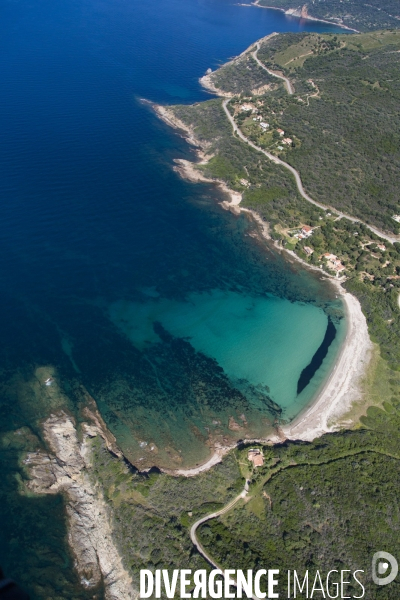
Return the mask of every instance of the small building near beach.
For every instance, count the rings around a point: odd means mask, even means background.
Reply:
[[[345,266],[342,263],[338,258],[337,256],[331,253],[326,253],[320,258],[325,258],[327,262],[327,267],[332,270],[336,272],[336,276],[338,276],[341,272],[345,270]]]
[[[262,452],[258,449],[250,449],[248,452],[248,460],[253,463],[254,467],[258,467],[263,466],[264,462],[264,458]]]

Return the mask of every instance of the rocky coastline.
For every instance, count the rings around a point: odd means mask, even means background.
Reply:
[[[285,9],[279,7],[271,6],[265,6],[259,4],[259,0],[256,0],[248,6],[255,6],[259,8],[263,8],[273,10],[277,10],[283,12],[285,15],[301,19],[305,19],[311,21],[319,22],[337,26],[341,28],[355,33],[359,33],[359,31],[344,24],[342,20],[338,18],[333,20],[322,19],[314,17],[308,13],[308,4],[301,5],[297,8],[293,8]]]
[[[68,527],[68,540],[75,559],[75,566],[83,586],[89,588],[104,586],[106,600],[135,600],[139,593],[134,589],[131,577],[123,565],[121,557],[112,537],[111,514],[100,489],[90,476],[91,462],[91,439],[99,435],[104,439],[109,450],[115,453],[116,448],[111,445],[111,434],[102,427],[102,420],[92,407],[85,408],[84,412],[91,422],[82,423],[80,427],[81,440],[79,439],[77,426],[74,418],[62,410],[50,415],[42,424],[43,436],[49,451],[40,451],[28,454],[24,462],[28,468],[31,478],[27,485],[30,492],[41,494],[63,494],[65,499]]]

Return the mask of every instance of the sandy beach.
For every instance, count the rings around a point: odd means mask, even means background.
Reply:
[[[281,429],[287,439],[299,439],[309,441],[325,433],[337,430],[337,424],[340,419],[350,408],[354,401],[359,400],[362,394],[361,383],[372,354],[373,345],[369,337],[367,323],[359,302],[354,296],[344,291],[339,282],[333,282],[336,286],[345,305],[347,322],[347,333],[338,357],[329,377],[313,403],[303,411],[288,425]]]
[[[362,312],[360,304],[356,298],[343,290],[339,282],[333,281],[344,302],[347,320],[347,330],[346,337],[331,373],[314,401],[303,410],[291,423],[280,428],[278,433],[262,439],[245,439],[246,443],[256,443],[271,444],[280,443],[285,440],[294,440],[311,441],[326,433],[334,432],[345,426],[351,429],[353,422],[341,423],[340,418],[347,413],[353,403],[362,397],[361,385],[372,354],[373,345],[369,337],[366,319]],[[192,468],[173,470],[166,470],[170,475],[192,477],[206,471],[221,461],[226,454],[238,444],[233,443],[228,446],[215,448],[213,455],[203,464]]]
[[[344,303],[346,313],[347,325],[346,337],[331,373],[316,397],[290,424],[281,427],[277,433],[261,439],[245,439],[246,443],[258,443],[271,444],[280,443],[285,440],[294,440],[311,441],[326,433],[334,432],[345,426],[351,429],[353,422],[349,421],[345,423],[341,422],[341,417],[347,413],[355,401],[359,401],[362,396],[362,382],[372,355],[373,345],[369,337],[367,323],[359,302],[354,296],[344,291],[339,282],[332,280]],[[227,453],[238,444],[232,443],[231,445],[215,448],[213,454],[205,463],[192,468],[173,470],[166,470],[169,474],[189,477],[198,475],[220,462]]]
[[[310,266],[293,252],[280,247],[275,243],[277,250],[285,253],[289,259],[303,264],[305,268],[316,270],[329,280],[344,302],[348,327],[346,337],[331,373],[314,401],[307,407],[289,424],[282,427],[278,434],[259,440],[248,440],[249,442],[278,443],[285,439],[310,441],[326,433],[337,430],[342,424],[338,425],[342,416],[347,413],[353,403],[362,397],[361,383],[372,354],[372,343],[369,337],[367,323],[357,299],[345,291],[338,280],[321,271],[318,267]],[[187,160],[177,159],[174,169],[184,178],[195,183],[200,182],[214,183],[229,196],[229,200],[222,201],[221,206],[237,215],[243,212],[249,213],[259,226],[259,235],[270,240],[268,223],[264,222],[258,213],[240,206],[242,196],[239,192],[229,189],[223,181],[208,178],[195,166],[206,163],[212,156],[207,154],[208,147],[197,140],[192,129],[181,121],[166,107],[152,105],[161,119],[176,129],[180,130],[187,141],[196,147],[199,163],[193,163]],[[174,475],[193,476],[205,471],[221,461],[223,457],[236,443],[229,446],[215,448],[212,456],[203,464],[193,468],[167,471]],[[351,427],[350,421],[346,426]]]

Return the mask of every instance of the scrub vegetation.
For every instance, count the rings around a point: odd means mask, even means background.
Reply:
[[[372,554],[381,547],[395,555],[400,553],[398,497],[400,458],[400,373],[392,371],[381,407],[370,407],[356,430],[328,434],[312,442],[287,442],[273,446],[256,445],[264,454],[264,466],[254,468],[248,457],[249,446],[243,446],[231,451],[224,461],[207,472],[193,478],[175,477],[154,471],[142,475],[108,452],[100,438],[93,440],[93,476],[100,484],[113,514],[115,537],[135,582],[139,579],[139,569],[211,568],[193,547],[189,534],[190,526],[202,516],[220,509],[243,489],[245,478],[251,481],[248,497],[220,518],[207,521],[198,531],[199,538],[206,551],[222,568],[241,569],[279,568],[282,572],[295,569],[302,574],[308,569],[312,580],[317,570],[325,574],[332,569],[365,570],[360,576],[368,598],[378,598],[370,577],[369,567]],[[387,587],[379,597],[389,600],[397,598],[397,585]],[[359,594],[360,588],[354,584],[347,587],[348,594]],[[285,595],[285,579],[281,579],[280,591]]]
[[[189,526],[202,516],[220,508],[239,493],[243,489],[244,483],[235,454],[231,453],[223,462],[212,469],[195,477],[174,477],[153,469],[148,473],[140,474],[126,462],[115,457],[106,448],[100,438],[95,438],[93,442],[93,478],[101,485],[107,502],[112,510],[114,525],[115,539],[124,558],[125,564],[133,576],[134,582],[138,585],[140,569],[183,568],[195,569],[204,568],[208,566],[202,557],[194,550],[189,534]]]
[[[208,521],[201,527],[200,538],[205,549],[224,568],[241,569],[278,568],[282,571],[297,569],[302,574],[309,568],[311,581],[317,570],[325,574],[331,569],[362,569],[366,572],[360,578],[366,589],[366,598],[396,599],[398,592],[395,583],[378,595],[369,573],[372,554],[381,547],[397,556],[400,551],[399,531],[400,525],[397,491],[399,483],[400,453],[399,429],[400,425],[400,398],[397,378],[392,388],[396,395],[391,402],[384,402],[383,408],[371,407],[361,421],[362,425],[358,430],[326,435],[310,443],[290,442],[276,446],[262,448],[266,463],[252,472],[249,499],[222,517]],[[240,461],[243,470],[251,471],[246,448],[241,451]],[[356,584],[347,588],[349,596],[360,594],[360,589]]]
[[[285,10],[292,9],[297,9],[301,11],[302,6],[306,6],[308,10],[308,14],[312,17],[320,19],[333,21],[361,31],[367,31],[386,28],[398,27],[398,19],[400,15],[399,5],[397,0],[387,0],[383,2],[380,0],[370,0],[366,2],[362,0],[311,0],[305,3],[298,0],[259,0],[258,4],[265,7],[272,6]]]
[[[299,171],[307,192],[316,200],[332,208],[324,211],[301,198],[290,173],[244,143],[233,132],[219,100],[188,106],[171,107],[176,115],[192,128],[199,141],[208,146],[209,162],[198,167],[209,177],[225,181],[227,185],[243,194],[242,206],[255,210],[270,226],[271,237],[283,247],[294,251],[304,260],[315,266],[322,266],[328,273],[346,276],[345,287],[359,298],[368,322],[371,338],[379,344],[382,356],[394,368],[400,361],[398,305],[400,282],[400,244],[384,241],[364,225],[339,216],[340,210],[393,234],[398,233],[400,225],[392,217],[400,212],[397,189],[400,172],[400,146],[396,131],[400,129],[397,107],[400,101],[398,50],[400,46],[400,31],[392,30],[356,35],[285,34],[273,37],[261,44],[258,57],[268,68],[283,72],[294,83],[295,93],[290,96],[281,83],[261,95],[240,95],[231,99],[228,107],[238,127],[255,144],[289,163]],[[223,67],[211,76],[215,85],[225,79]],[[303,225],[313,228],[311,236],[301,236]]]
[[[379,549],[400,555],[398,496],[400,457],[400,338],[399,309],[400,245],[385,242],[365,226],[337,215],[340,208],[388,231],[399,231],[391,213],[399,211],[395,187],[398,174],[397,116],[395,106],[398,101],[398,34],[391,31],[356,37],[303,35],[278,36],[262,47],[259,56],[269,68],[282,71],[293,80],[296,92],[291,98],[280,83],[261,95],[243,93],[229,101],[229,111],[246,136],[299,169],[310,195],[334,208],[325,211],[301,199],[291,175],[235,136],[218,99],[192,106],[171,107],[175,114],[193,130],[195,136],[207,151],[209,162],[197,166],[208,177],[221,180],[244,195],[242,204],[257,211],[270,225],[272,237],[281,245],[293,249],[305,260],[331,270],[324,253],[335,254],[345,269],[345,287],[359,298],[377,351],[365,382],[365,399],[374,404],[365,411],[361,405],[352,408],[360,416],[357,428],[326,435],[312,442],[286,442],[273,446],[258,446],[264,455],[264,465],[255,469],[248,459],[248,445],[235,449],[211,471],[190,480],[152,472],[145,476],[133,472],[104,449],[99,441],[95,441],[95,473],[104,488],[116,518],[116,534],[129,567],[135,574],[139,568],[195,568],[207,566],[191,545],[189,534],[191,523],[223,506],[243,488],[244,478],[252,480],[248,497],[218,519],[209,520],[197,530],[204,548],[222,568],[274,568],[326,573],[332,569],[365,569],[361,579],[368,598],[397,599],[397,584],[378,589],[372,583],[369,570],[372,554]],[[313,232],[307,238],[296,236],[306,224]],[[347,586],[347,595],[360,594],[359,586]],[[221,71],[213,81],[222,84],[226,74]],[[282,136],[290,137],[291,142],[280,149]],[[241,89],[247,85],[241,72]]]
[[[290,97],[280,82],[254,95],[254,72],[240,70],[240,85],[234,82],[235,62],[221,69],[212,80],[235,95],[227,106],[241,131],[258,145],[298,168],[310,195],[333,208],[324,211],[301,198],[290,173],[234,136],[219,98],[191,106],[171,107],[176,116],[190,127],[210,158],[198,167],[209,178],[220,180],[243,194],[242,205],[256,210],[270,225],[271,235],[280,246],[295,250],[300,257],[333,273],[335,264],[323,255],[332,253],[344,268],[346,288],[359,298],[377,349],[365,385],[365,398],[375,406],[352,408],[360,417],[357,428],[325,435],[311,443],[286,442],[273,446],[258,446],[264,455],[264,465],[255,469],[248,459],[248,445],[232,450],[219,465],[193,478],[176,477],[154,470],[144,475],[108,452],[99,438],[93,441],[93,475],[100,484],[113,513],[115,536],[128,568],[137,582],[139,569],[211,568],[192,546],[189,533],[192,523],[224,506],[243,489],[245,478],[251,481],[248,497],[218,519],[209,520],[197,530],[204,548],[222,568],[244,569],[274,568],[326,573],[332,569],[366,570],[360,578],[366,589],[366,597],[393,600],[398,596],[396,584],[377,590],[371,582],[369,568],[373,552],[382,549],[400,555],[398,496],[400,457],[400,328],[399,319],[400,245],[385,242],[364,225],[339,216],[340,209],[388,231],[399,231],[391,213],[400,213],[395,189],[399,166],[397,136],[398,74],[397,54],[400,38],[395,31],[361,36],[283,35],[262,46],[258,56],[270,68],[281,71],[293,81],[296,92]],[[359,585],[347,586],[347,595],[360,595]],[[313,232],[305,237],[300,235],[305,226]],[[270,84],[267,73],[263,83]]]
[[[209,144],[210,159],[207,164],[198,166],[207,177],[224,180],[229,187],[245,194],[245,206],[256,209],[271,225],[289,222],[294,228],[303,217],[316,222],[323,211],[308,203],[299,195],[294,181],[284,168],[274,165],[264,156],[245,144],[237,137],[232,135],[232,129],[222,108],[220,100],[212,100],[191,106],[177,106],[171,107],[178,118],[194,128],[196,138],[204,144]]]
[[[224,65],[219,69],[213,77],[213,81],[217,87],[230,94],[241,94],[258,93],[265,90],[265,86],[271,86],[275,87],[276,79],[272,76],[268,76],[267,72],[259,66],[256,62],[247,52],[244,56],[238,58],[231,62]]]
[[[400,46],[400,31],[387,31],[370,34],[337,36],[301,35],[276,36],[263,45],[258,56],[267,65],[284,71],[294,83],[295,93],[291,97],[280,90],[265,95],[261,112],[265,118],[285,131],[285,136],[293,139],[294,143],[284,148],[281,156],[300,172],[306,190],[314,199],[343,211],[388,231],[398,232],[400,228],[393,218],[400,208],[396,186],[400,175],[400,140],[398,133],[400,126],[398,108],[400,100],[400,67],[398,57]],[[310,53],[302,66],[296,61],[296,57]]]

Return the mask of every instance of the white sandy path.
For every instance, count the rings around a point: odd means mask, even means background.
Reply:
[[[313,404],[300,414],[290,425],[283,427],[281,434],[288,439],[311,440],[323,434],[335,430],[334,421],[347,412],[352,402],[360,397],[360,381],[365,371],[372,348],[372,344],[369,338],[367,324],[358,301],[353,295],[344,292],[338,281],[332,279],[332,284],[337,287],[337,293],[341,295],[346,307],[348,329],[346,337],[332,373]],[[229,446],[216,448],[212,456],[203,464],[192,468],[167,471],[172,474],[183,476],[195,476],[207,470],[221,461],[223,457],[235,444]],[[231,194],[231,202],[225,201],[221,204],[236,213],[244,211],[251,213],[260,226],[262,235],[268,239],[268,226],[258,214],[239,206],[240,201],[238,193],[225,187],[223,189]],[[184,160],[178,160],[176,169],[182,176],[194,182],[200,181],[216,182],[208,179],[197,169],[195,164]],[[173,126],[183,130],[193,145],[202,146],[194,137],[192,132],[184,123],[175,121]],[[173,121],[173,116],[167,108],[162,111],[157,111],[170,125]],[[274,442],[282,441],[282,437],[272,436],[263,440],[249,440],[247,441]],[[303,262],[291,251],[290,256],[296,260]],[[204,154],[200,154],[205,162]]]
[[[246,137],[237,126],[227,107],[229,101],[233,95],[222,91],[216,88],[212,82],[213,73],[200,79],[200,83],[207,89],[220,96],[225,98],[222,105],[235,133],[247,144],[257,151],[262,153],[273,162],[282,166],[289,170],[294,176],[299,192],[304,199],[324,210],[330,210],[337,214],[339,218],[345,218],[355,223],[361,223],[381,238],[393,244],[400,241],[400,236],[395,236],[384,232],[373,226],[366,223],[359,219],[338,210],[332,206],[323,204],[314,200],[305,192],[299,172],[293,167],[276,156],[259,147]],[[257,64],[271,75],[285,82],[285,86],[290,96],[295,92],[289,79],[278,73],[270,70],[259,60],[257,54],[260,48],[260,42],[264,42],[278,35],[278,33],[274,32],[256,42],[255,49],[251,54]],[[249,52],[248,48],[238,57],[229,62],[233,63]]]
[[[230,446],[222,446],[214,447],[214,452],[210,458],[204,463],[200,465],[186,469],[160,469],[164,472],[176,476],[181,476],[190,477],[198,475],[203,472],[207,471],[214,466],[222,461],[223,457],[236,445],[234,443]]]
[[[337,286],[337,291],[341,294],[346,307],[348,331],[337,361],[327,381],[315,401],[290,424],[282,428],[280,437],[276,435],[259,441],[266,442],[282,442],[282,435],[288,439],[312,440],[321,435],[335,430],[334,422],[347,412],[353,402],[360,397],[360,384],[371,354],[372,344],[369,338],[367,324],[359,302],[353,295],[344,292],[338,281],[332,280],[333,284]],[[285,166],[294,174],[300,192],[308,201],[322,208],[326,208],[309,197],[304,191],[300,177],[296,170],[273,155],[256,146],[242,134],[228,110],[226,98],[223,102],[223,107],[234,130],[241,139],[276,163]],[[207,470],[222,460],[223,455],[236,444],[222,448],[218,448],[209,460],[202,465],[192,468],[169,471],[177,475],[194,476]],[[229,190],[225,185],[225,190],[231,194],[231,202],[222,202],[223,206],[238,214],[243,211],[250,212],[261,226],[263,235],[268,238],[268,228],[259,215],[239,206],[240,202],[237,191]],[[178,160],[176,169],[181,175],[192,181],[210,181],[215,183],[215,180],[206,179],[191,161]],[[180,121],[174,120],[174,115],[164,107],[160,111],[157,106],[157,113],[171,125],[185,131],[191,143],[201,147],[201,143],[196,140],[192,130]],[[290,255],[302,262],[295,254],[291,252]],[[205,154],[199,153],[205,162]],[[220,185],[224,182],[216,182]]]

